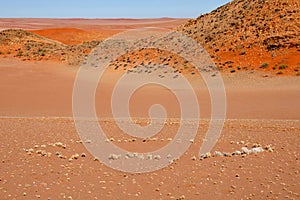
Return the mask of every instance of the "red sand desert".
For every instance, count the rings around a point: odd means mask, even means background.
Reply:
[[[93,47],[75,46],[93,40],[101,40],[125,30],[144,27],[162,27],[171,30],[186,22],[186,20],[169,19],[123,20],[48,19],[1,19],[1,29],[14,28],[21,28],[38,35],[26,35],[37,41],[43,42],[44,47],[56,44],[59,48],[60,60],[51,55],[34,54],[34,56],[17,56],[18,50],[14,53],[15,48],[23,48],[27,44],[22,40],[9,45],[0,43],[3,53],[0,57],[0,89],[1,93],[0,110],[1,143],[0,148],[0,199],[216,199],[300,199],[300,165],[299,161],[300,153],[300,79],[289,68],[285,74],[276,74],[270,69],[245,69],[232,73],[226,67],[221,73],[226,90],[227,114],[221,136],[207,158],[200,160],[198,154],[210,121],[211,113],[211,103],[208,91],[201,78],[183,69],[182,74],[186,76],[193,86],[196,92],[201,112],[197,134],[190,147],[182,157],[161,170],[147,173],[129,173],[117,171],[106,166],[94,157],[85,147],[77,132],[72,113],[72,95],[74,83],[79,66],[70,64],[70,60],[81,54],[76,51],[72,58],[70,48],[84,49],[88,54]],[[175,97],[171,92],[161,87],[151,86],[143,88],[137,91],[130,102],[130,112],[139,124],[145,125],[149,122],[148,115],[149,106],[158,103],[164,105],[169,117],[161,132],[150,138],[144,139],[128,136],[119,129],[112,117],[110,103],[112,89],[119,77],[128,70],[112,68],[106,72],[105,77],[98,87],[96,95],[96,106],[99,122],[111,142],[128,151],[135,152],[144,152],[153,151],[166,145],[171,142],[179,126],[180,109]],[[263,152],[247,154],[240,149],[245,148],[249,149],[262,147]],[[281,54],[285,58],[293,58],[292,64],[299,58],[291,54]],[[216,151],[221,152],[223,156],[213,156]],[[39,48],[34,46],[27,53]],[[9,55],[5,51],[12,51]]]

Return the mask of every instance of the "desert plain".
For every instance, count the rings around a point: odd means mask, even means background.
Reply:
[[[220,70],[226,93],[226,117],[221,135],[211,152],[200,159],[198,154],[210,122],[211,112],[211,103],[209,93],[201,77],[190,68],[186,67],[178,69],[192,84],[198,99],[201,116],[197,122],[199,126],[196,136],[188,150],[177,160],[172,161],[170,165],[157,171],[145,173],[128,173],[115,170],[105,165],[89,152],[82,143],[92,142],[82,140],[78,135],[73,117],[72,102],[73,88],[84,53],[88,54],[98,43],[89,41],[100,41],[119,33],[138,28],[161,28],[172,31],[189,20],[164,18],[156,19],[1,19],[0,30],[19,29],[7,35],[13,38],[1,39],[0,72],[0,131],[1,136],[0,153],[0,199],[271,199],[300,199],[300,152],[300,81],[298,71],[300,65],[299,54],[299,46],[294,46],[281,51],[277,50],[278,56],[270,61],[266,50],[258,58],[252,56],[251,67],[235,66],[228,67],[228,62]],[[162,147],[172,141],[180,122],[180,110],[174,94],[162,87],[155,86],[143,87],[135,93],[130,102],[130,113],[141,125],[151,123],[147,112],[150,106],[157,103],[162,104],[168,113],[168,117],[161,132],[150,138],[139,138],[126,135],[117,127],[112,115],[110,107],[112,89],[120,76],[132,69],[120,60],[105,75],[97,90],[96,99],[96,106],[99,123],[107,134],[109,141],[130,152],[148,152]],[[225,62],[235,54],[230,51],[220,56]],[[138,62],[146,61],[145,56],[149,52],[140,52]],[[176,65],[176,58],[172,57],[167,67]],[[266,66],[279,61],[276,70]],[[246,152],[244,148],[260,150],[257,152]],[[29,40],[37,41],[28,49]],[[49,45],[57,47],[50,54]],[[239,57],[232,58],[235,62],[243,56],[238,53]],[[253,47],[249,52],[255,52],[257,47]],[[243,58],[242,66],[251,56],[247,59]]]

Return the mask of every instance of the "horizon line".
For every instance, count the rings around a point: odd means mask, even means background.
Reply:
[[[196,19],[193,17],[135,17],[137,18],[133,17],[0,17],[0,19],[106,19],[110,20],[109,19],[113,20],[118,19],[125,20],[132,19],[136,20],[141,19]]]

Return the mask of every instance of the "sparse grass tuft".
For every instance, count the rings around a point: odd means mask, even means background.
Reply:
[[[22,55],[23,57],[23,51],[22,50],[18,50],[17,56],[21,57]]]
[[[268,67],[269,67],[269,63],[264,63],[259,67],[263,69],[264,69]],[[273,69],[274,69],[274,68],[273,67]]]
[[[245,55],[246,53],[246,51],[244,50],[242,50],[239,55]]]
[[[279,69],[282,70],[288,68],[288,65],[283,64],[279,66]]]
[[[281,71],[279,71],[275,74],[280,75],[284,73]]]

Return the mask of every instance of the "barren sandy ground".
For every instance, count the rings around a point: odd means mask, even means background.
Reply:
[[[270,144],[275,148],[274,152],[264,152],[256,155],[225,157],[216,157],[203,160],[192,160],[193,156],[197,155],[201,141],[200,135],[207,126],[206,122],[202,123],[197,138],[188,151],[182,158],[164,169],[153,173],[141,174],[128,174],[112,170],[94,159],[81,144],[75,141],[79,141],[72,119],[45,118],[33,119],[0,119],[1,129],[1,136],[2,140],[1,147],[1,199],[34,199],[38,198],[49,199],[135,199],[201,199],[299,199],[299,135],[300,127],[298,121],[278,120],[227,120],[222,136],[214,150],[231,152],[240,149],[247,144],[259,143],[263,145]],[[115,135],[117,144],[130,150],[141,148],[145,143],[140,140],[129,143]],[[35,153],[28,155],[23,148],[28,149],[32,148],[36,151],[42,150],[52,154],[51,158]],[[165,135],[161,135],[156,142],[147,141],[146,144],[155,147],[162,145],[161,139],[166,139]],[[67,145],[65,149],[50,145],[57,142],[61,142]],[[67,161],[70,157],[77,153],[81,156],[77,160]],[[167,133],[174,131],[172,125],[168,125]],[[58,158],[56,151],[67,158]],[[82,153],[86,153],[86,157],[81,157]]]
[[[72,116],[72,96],[73,86],[77,71],[77,68],[49,62],[24,63],[16,60],[6,59],[0,60],[1,102],[0,116],[51,116],[68,117]],[[227,100],[227,118],[234,119],[290,119],[295,120],[300,119],[300,87],[300,77],[278,76],[263,78],[264,74],[244,72],[237,74],[223,74],[224,84],[226,88]],[[168,96],[163,88],[158,88],[158,92],[142,92],[136,94],[136,100],[137,102],[132,111],[133,116],[137,115],[145,105],[151,105],[154,99],[159,99],[162,103],[170,107],[170,111],[174,111],[170,117],[178,117],[178,112],[175,112],[176,106],[168,105],[169,99],[160,96],[164,94]],[[96,98],[100,98],[98,102],[100,108],[102,117],[109,117],[109,109],[102,108],[101,105],[108,105],[111,90],[114,85],[117,77],[113,74],[108,74],[100,87]],[[202,117],[206,118],[210,118],[210,98],[201,78],[189,77],[193,85],[197,85],[196,89],[200,103]],[[103,94],[108,95],[103,98]],[[107,91],[102,93],[103,89]]]
[[[274,152],[263,152],[256,155],[225,157],[214,157],[202,160],[192,160],[198,153],[207,127],[210,114],[209,98],[203,84],[194,77],[191,81],[198,84],[198,96],[201,106],[201,115],[200,126],[196,139],[184,156],[166,168],[153,173],[141,174],[128,174],[110,169],[94,159],[79,141],[72,117],[72,88],[77,70],[76,68],[49,62],[25,63],[15,60],[2,59],[0,65],[1,106],[0,111],[1,142],[0,151],[1,162],[0,179],[0,199],[61,199],[65,198],[78,199],[209,199],[299,199],[299,174],[300,98],[299,77],[270,77],[264,78],[258,73],[223,74],[227,95],[228,107],[227,119],[220,139],[213,151],[232,152],[246,146],[250,149],[255,142],[263,146],[271,144]],[[101,118],[100,122],[109,132],[119,146],[132,151],[151,150],[164,146],[177,130],[177,123],[168,123],[163,131],[157,135],[157,139],[144,142],[140,139],[133,141],[121,134],[110,119]],[[132,116],[138,116],[148,108],[142,107],[158,101],[167,106],[171,117],[177,117],[176,104],[159,98],[167,94],[160,88],[150,88],[151,93],[141,90],[135,97]],[[97,98],[108,99],[114,74],[108,74],[109,78],[103,82],[104,89]],[[110,117],[109,111],[104,110],[99,100],[99,117]],[[70,156],[77,154],[80,158],[69,161]],[[53,144],[58,142],[65,144],[65,148]],[[40,154],[45,150],[46,156]],[[57,151],[62,158],[58,158]]]

